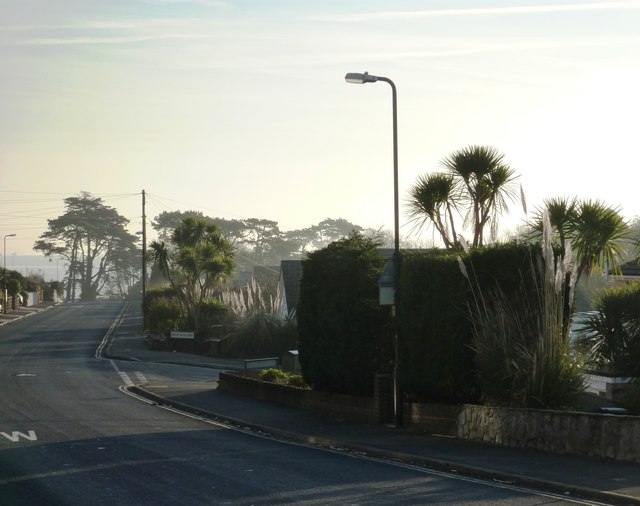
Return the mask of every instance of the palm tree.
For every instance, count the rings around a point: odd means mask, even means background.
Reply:
[[[446,248],[451,248],[457,243],[457,237],[453,215],[453,210],[456,209],[458,198],[454,179],[450,174],[435,173],[420,177],[414,186],[410,189],[408,202],[410,218],[421,226],[430,221],[443,240]]]
[[[625,252],[625,243],[630,237],[628,226],[617,209],[607,206],[600,202],[588,200],[580,203],[573,224],[572,245],[576,252],[576,257],[578,273],[578,279],[582,273],[590,274],[598,270],[604,270],[608,266],[616,272],[619,272],[621,260]]]
[[[505,156],[492,147],[471,145],[453,153],[443,160],[442,164],[453,176],[464,191],[463,195],[467,201],[468,211],[465,220],[466,224],[471,226],[473,233],[473,246],[482,246],[484,242],[484,229],[489,224],[491,237],[495,239],[499,216],[508,209],[507,200],[514,200],[516,196],[516,189],[513,183],[517,177],[513,169],[503,162]]]
[[[592,200],[580,201],[576,198],[570,199],[563,197],[545,200],[542,208],[537,211],[530,226],[530,238],[540,238],[542,229],[542,213],[547,210],[559,247],[564,251],[569,247],[574,250],[576,261],[577,282],[583,274],[590,274],[598,270],[604,270],[607,266],[615,272],[619,270],[621,261],[631,234],[628,226],[616,208],[608,206],[601,202]]]
[[[172,245],[168,246],[163,242],[153,242],[150,246],[152,258],[162,273],[166,275],[172,287],[177,294],[181,304],[196,333],[200,328],[201,312],[204,302],[213,295],[213,291],[234,269],[234,248],[221,234],[220,230],[216,225],[207,223],[202,220],[188,217],[174,230],[171,236]]]
[[[464,225],[470,228],[473,234],[472,246],[483,246],[485,239],[485,230],[488,225],[491,239],[496,237],[499,216],[508,210],[507,201],[516,199],[517,193],[514,183],[517,178],[513,169],[504,163],[504,155],[492,147],[471,145],[453,153],[441,161],[446,173],[422,176],[411,190],[409,202],[410,216],[414,219],[424,218],[423,223],[428,220],[438,230],[447,248],[453,247],[458,242],[454,224],[452,211],[466,209]]]

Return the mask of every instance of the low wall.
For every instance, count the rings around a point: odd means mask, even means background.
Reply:
[[[378,423],[379,415],[376,404],[373,398],[360,397],[329,393],[291,387],[279,384],[262,381],[258,380],[258,373],[253,371],[244,372],[221,372],[219,376],[219,389],[231,393],[248,396],[253,398],[275,402],[293,407],[312,410],[356,420]]]
[[[588,413],[492,407],[469,405],[454,406],[410,403],[405,405],[405,423],[432,433],[452,435],[466,439],[513,447],[535,449],[560,454],[569,454],[608,458],[624,461],[640,462],[640,417]],[[377,393],[376,398],[366,398],[313,391],[260,381],[256,371],[220,372],[219,389],[232,393],[357,420],[375,423],[389,420],[389,402],[384,399],[385,392]]]
[[[536,449],[561,454],[570,454],[609,458],[626,461],[640,462],[640,417],[558,411],[490,407],[469,405],[463,405],[460,409],[457,419],[458,437],[467,439],[483,441],[507,446]]]

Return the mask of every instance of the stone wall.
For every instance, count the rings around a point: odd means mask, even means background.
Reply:
[[[490,407],[471,405],[456,406],[408,403],[405,407],[404,414],[405,423],[430,433],[454,435],[461,438],[514,447],[535,449],[560,454],[569,454],[608,458],[625,461],[640,462],[640,417],[588,413]],[[392,414],[388,392],[388,381],[383,377],[376,379],[376,398],[367,398],[319,392],[260,381],[256,371],[233,372],[220,372],[219,389],[232,393],[284,404],[290,406],[372,423],[389,422]]]
[[[461,438],[488,442],[513,447],[528,448],[563,454],[583,455],[629,461],[640,462],[640,417],[623,416],[574,412],[500,408],[470,405],[463,405],[460,409],[457,419],[457,435]]]

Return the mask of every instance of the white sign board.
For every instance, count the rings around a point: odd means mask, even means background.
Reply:
[[[195,333],[193,332],[179,331],[171,331],[171,335],[170,333],[171,338],[176,339],[195,339]]]

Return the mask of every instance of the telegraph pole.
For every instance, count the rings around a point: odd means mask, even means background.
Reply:
[[[145,210],[146,202],[146,196],[144,188],[142,191],[142,305],[143,333],[146,329],[146,298],[146,271],[147,273],[146,264],[146,214]]]

